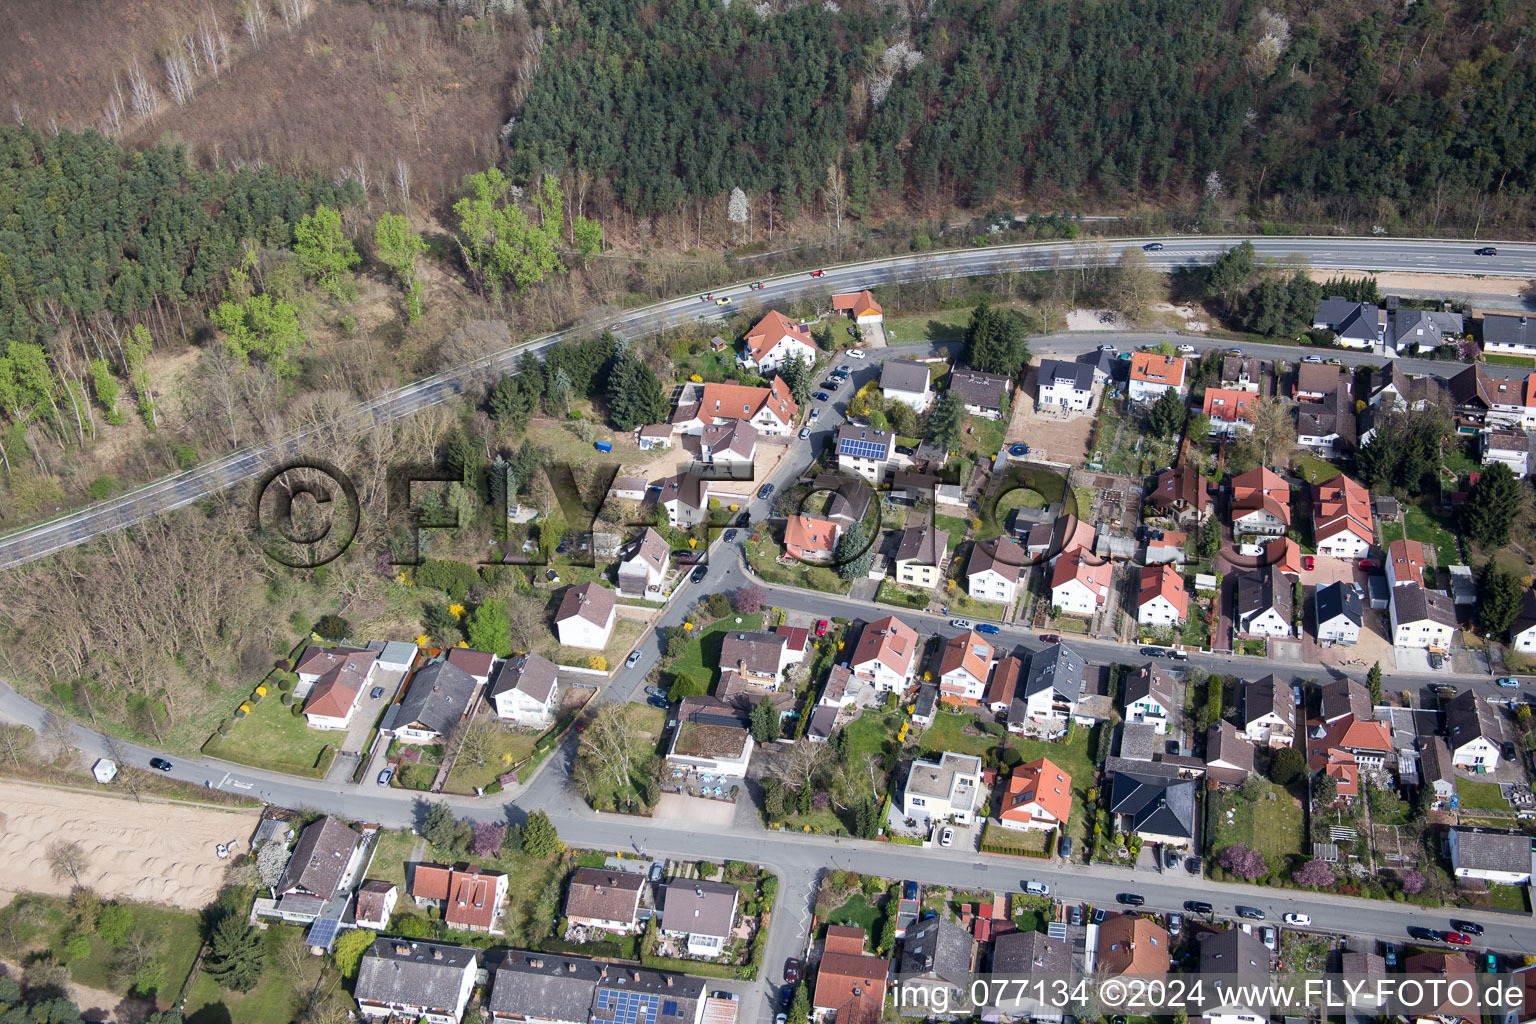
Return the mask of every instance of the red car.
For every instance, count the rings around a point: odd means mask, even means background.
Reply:
[[[1314,569],[1315,565],[1315,558],[1309,555],[1302,558],[1302,566],[1304,570],[1310,571]]]
[[[810,276],[814,278],[818,278],[823,276],[827,272],[823,269],[819,269],[810,272]]]
[[[1372,570],[1378,567],[1372,559],[1361,559],[1358,564],[1360,570]]]
[[[1044,643],[1052,644],[1061,642],[1061,638],[1060,635],[1054,634],[1046,634],[1039,639]]]
[[[829,626],[829,621],[824,619],[822,620],[818,620],[815,627],[815,635],[819,637],[825,635]]]
[[[1471,937],[1464,933],[1456,931],[1448,931],[1444,933],[1443,940],[1447,943],[1457,945],[1471,945]]]

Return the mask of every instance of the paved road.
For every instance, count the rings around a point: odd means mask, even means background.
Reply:
[[[732,297],[738,305],[750,297],[763,302],[884,285],[889,283],[1111,263],[1123,249],[1140,247],[1147,239],[1093,240],[1084,239],[898,256],[829,268],[819,280],[796,274],[764,279],[761,291],[750,292],[743,282],[717,289],[713,294]],[[262,474],[284,458],[302,452],[306,436],[300,432],[267,447],[237,452],[183,473],[0,538],[0,569],[11,568],[175,509]],[[1280,265],[1305,265],[1323,269],[1478,274],[1497,277],[1536,277],[1536,244],[1498,243],[1498,257],[1477,257],[1473,251],[1484,242],[1372,238],[1251,238],[1258,256]],[[598,325],[588,323],[528,342],[402,387],[358,406],[353,426],[358,432],[406,416],[461,392],[468,382],[511,370],[523,352],[538,352],[559,341],[588,334]],[[638,336],[694,319],[716,319],[728,311],[693,294],[622,313],[610,324],[618,334]],[[1162,238],[1163,250],[1147,254],[1153,268],[1167,270],[1207,263],[1242,239],[1234,237]]]

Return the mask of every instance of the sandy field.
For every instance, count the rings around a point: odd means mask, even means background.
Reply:
[[[260,815],[254,810],[227,812],[167,802],[143,802],[0,781],[0,890],[68,894],[73,880],[55,881],[48,864],[48,846],[57,839],[76,841],[85,850],[87,865],[80,880],[101,895],[197,910],[213,901],[223,881],[227,862],[217,859],[215,845],[237,839],[243,851]]]
[[[1383,294],[1395,294],[1419,297],[1439,297],[1468,300],[1474,310],[1510,311],[1524,309],[1536,304],[1536,285],[1531,278],[1442,274],[1384,273],[1374,275]],[[1315,281],[1324,282],[1331,277],[1338,276],[1340,272],[1313,269],[1309,274]]]

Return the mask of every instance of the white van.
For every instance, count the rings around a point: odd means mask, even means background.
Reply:
[[[1048,885],[1044,883],[1036,881],[1026,881],[1024,885],[1024,890],[1026,894],[1034,896],[1047,897],[1050,895],[1050,889]]]

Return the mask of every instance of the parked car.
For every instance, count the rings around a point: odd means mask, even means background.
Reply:
[[[1502,677],[1497,680],[1497,685],[1506,688],[1519,688],[1521,684],[1519,678],[1509,677]]]
[[[1387,967],[1396,967],[1398,958],[1396,945],[1391,942],[1384,942],[1382,945],[1382,955]]]
[[[971,629],[973,625],[970,620],[960,618],[950,619],[950,625],[955,628],[965,630]]]
[[[804,440],[808,439],[811,435],[813,429],[808,425],[802,427],[798,435],[799,439]]]
[[[786,984],[793,984],[799,981],[802,964],[798,959],[790,958],[786,960],[784,968],[784,976]]]
[[[1097,925],[1103,923],[1106,917],[1106,911],[1101,908],[1095,908],[1092,913],[1091,920],[1093,924]]]
[[[1142,250],[1151,252],[1162,251],[1164,248],[1164,243],[1158,242],[1151,242],[1142,246]]]
[[[1310,571],[1315,568],[1315,557],[1310,555],[1306,555],[1302,557],[1302,566],[1304,570]]]
[[[1170,936],[1176,937],[1180,935],[1182,931],[1182,916],[1176,912],[1168,915],[1167,931]]]
[[[828,401],[831,397],[826,392],[818,391],[811,396],[815,401],[822,402]]]
[[[1189,900],[1184,903],[1184,908],[1186,912],[1207,915],[1212,915],[1214,912],[1214,907],[1209,902],[1194,900]]]
[[[625,668],[632,668],[641,661],[642,651],[636,650],[630,653],[626,659],[625,664]]]
[[[1497,256],[1497,248],[1489,246],[1477,249],[1475,254],[1481,256]]]
[[[829,393],[836,393],[840,387],[840,381],[829,379],[821,383],[823,390]]]
[[[1323,364],[1324,360],[1320,356],[1311,355],[1303,357],[1302,362],[1304,363],[1319,364]]]
[[[1145,900],[1142,895],[1134,893],[1119,893],[1116,898],[1120,904],[1130,906],[1144,906]]]
[[[1442,938],[1446,943],[1456,945],[1471,945],[1471,937],[1463,932],[1457,931],[1448,931],[1443,934]]]
[[[734,541],[737,535],[737,528],[730,528],[724,532],[722,539],[725,543],[730,543]]]
[[[1278,945],[1276,929],[1271,926],[1266,926],[1260,929],[1260,936],[1263,943],[1270,951],[1275,952],[1278,950]]]
[[[690,577],[692,583],[697,584],[703,582],[707,574],[707,566],[699,565],[693,571]]]
[[[1075,927],[1083,924],[1084,917],[1081,905],[1073,905],[1070,910],[1070,924]]]
[[[1300,913],[1286,913],[1283,919],[1285,924],[1294,927],[1307,927],[1311,925],[1311,920],[1309,915]]]
[[[980,623],[975,627],[977,632],[986,635],[995,635],[1000,633],[1000,628],[994,624],[988,623]]]
[[[1462,920],[1451,920],[1452,927],[1458,931],[1475,936],[1480,936],[1484,934],[1484,930],[1483,926],[1475,922]]]
[[[1358,567],[1362,570],[1373,570],[1377,568],[1377,565],[1373,559],[1361,559],[1358,564]]]
[[[1033,896],[1048,897],[1050,894],[1050,887],[1045,883],[1032,880],[1025,880],[1023,887],[1025,893]]]
[[[647,703],[652,706],[664,710],[670,710],[670,702],[664,697],[652,696],[648,698]]]
[[[1483,964],[1485,972],[1491,974],[1495,974],[1499,973],[1500,962],[1497,954],[1491,951],[1485,951]]]
[[[941,832],[939,843],[941,847],[947,848],[951,846],[953,841],[954,835],[952,828],[947,827]]]
[[[1180,855],[1178,851],[1174,849],[1167,849],[1165,852],[1165,866],[1170,869],[1177,867],[1179,861]]]
[[[1142,656],[1149,657],[1163,657],[1165,652],[1161,648],[1153,647],[1141,647],[1139,652]]]
[[[387,767],[378,773],[376,781],[378,786],[385,787],[389,786],[394,774],[394,769]]]
[[[1242,349],[1234,346],[1225,350],[1228,355],[1241,356],[1243,353]]]
[[[660,698],[665,700],[667,696],[667,691],[659,687],[653,686],[647,686],[644,692],[649,696]]]
[[[1045,634],[1040,638],[1043,643],[1052,644],[1061,642],[1061,637],[1057,634]]]
[[[773,492],[775,484],[771,483],[766,483],[757,491],[757,498],[762,499],[766,498]]]
[[[1439,936],[1435,930],[1420,926],[1409,926],[1406,933],[1412,938],[1428,941],[1435,941]]]
[[[165,759],[160,757],[152,757],[149,762],[150,767],[163,772],[167,772],[171,771],[173,767],[172,763]]]
[[[1261,921],[1265,919],[1266,915],[1262,909],[1249,906],[1237,905],[1235,909],[1238,917],[1251,920],[1256,920]]]
[[[1070,859],[1072,851],[1072,840],[1070,836],[1062,836],[1059,842],[1058,855],[1063,859]]]
[[[370,692],[370,699],[376,700],[383,696],[384,691],[384,687],[380,686],[375,686]]]
[[[852,369],[851,365],[846,363],[838,366],[837,368],[837,372],[847,375]]]
[[[919,896],[919,889],[918,884],[914,881],[908,880],[903,883],[902,894],[902,899],[913,900],[917,900]]]
[[[829,627],[829,621],[825,619],[821,619],[816,622],[814,633],[817,637],[825,636]]]
[[[848,351],[847,355],[851,358],[858,359],[864,359],[866,356],[865,352],[859,348],[855,348]]]

